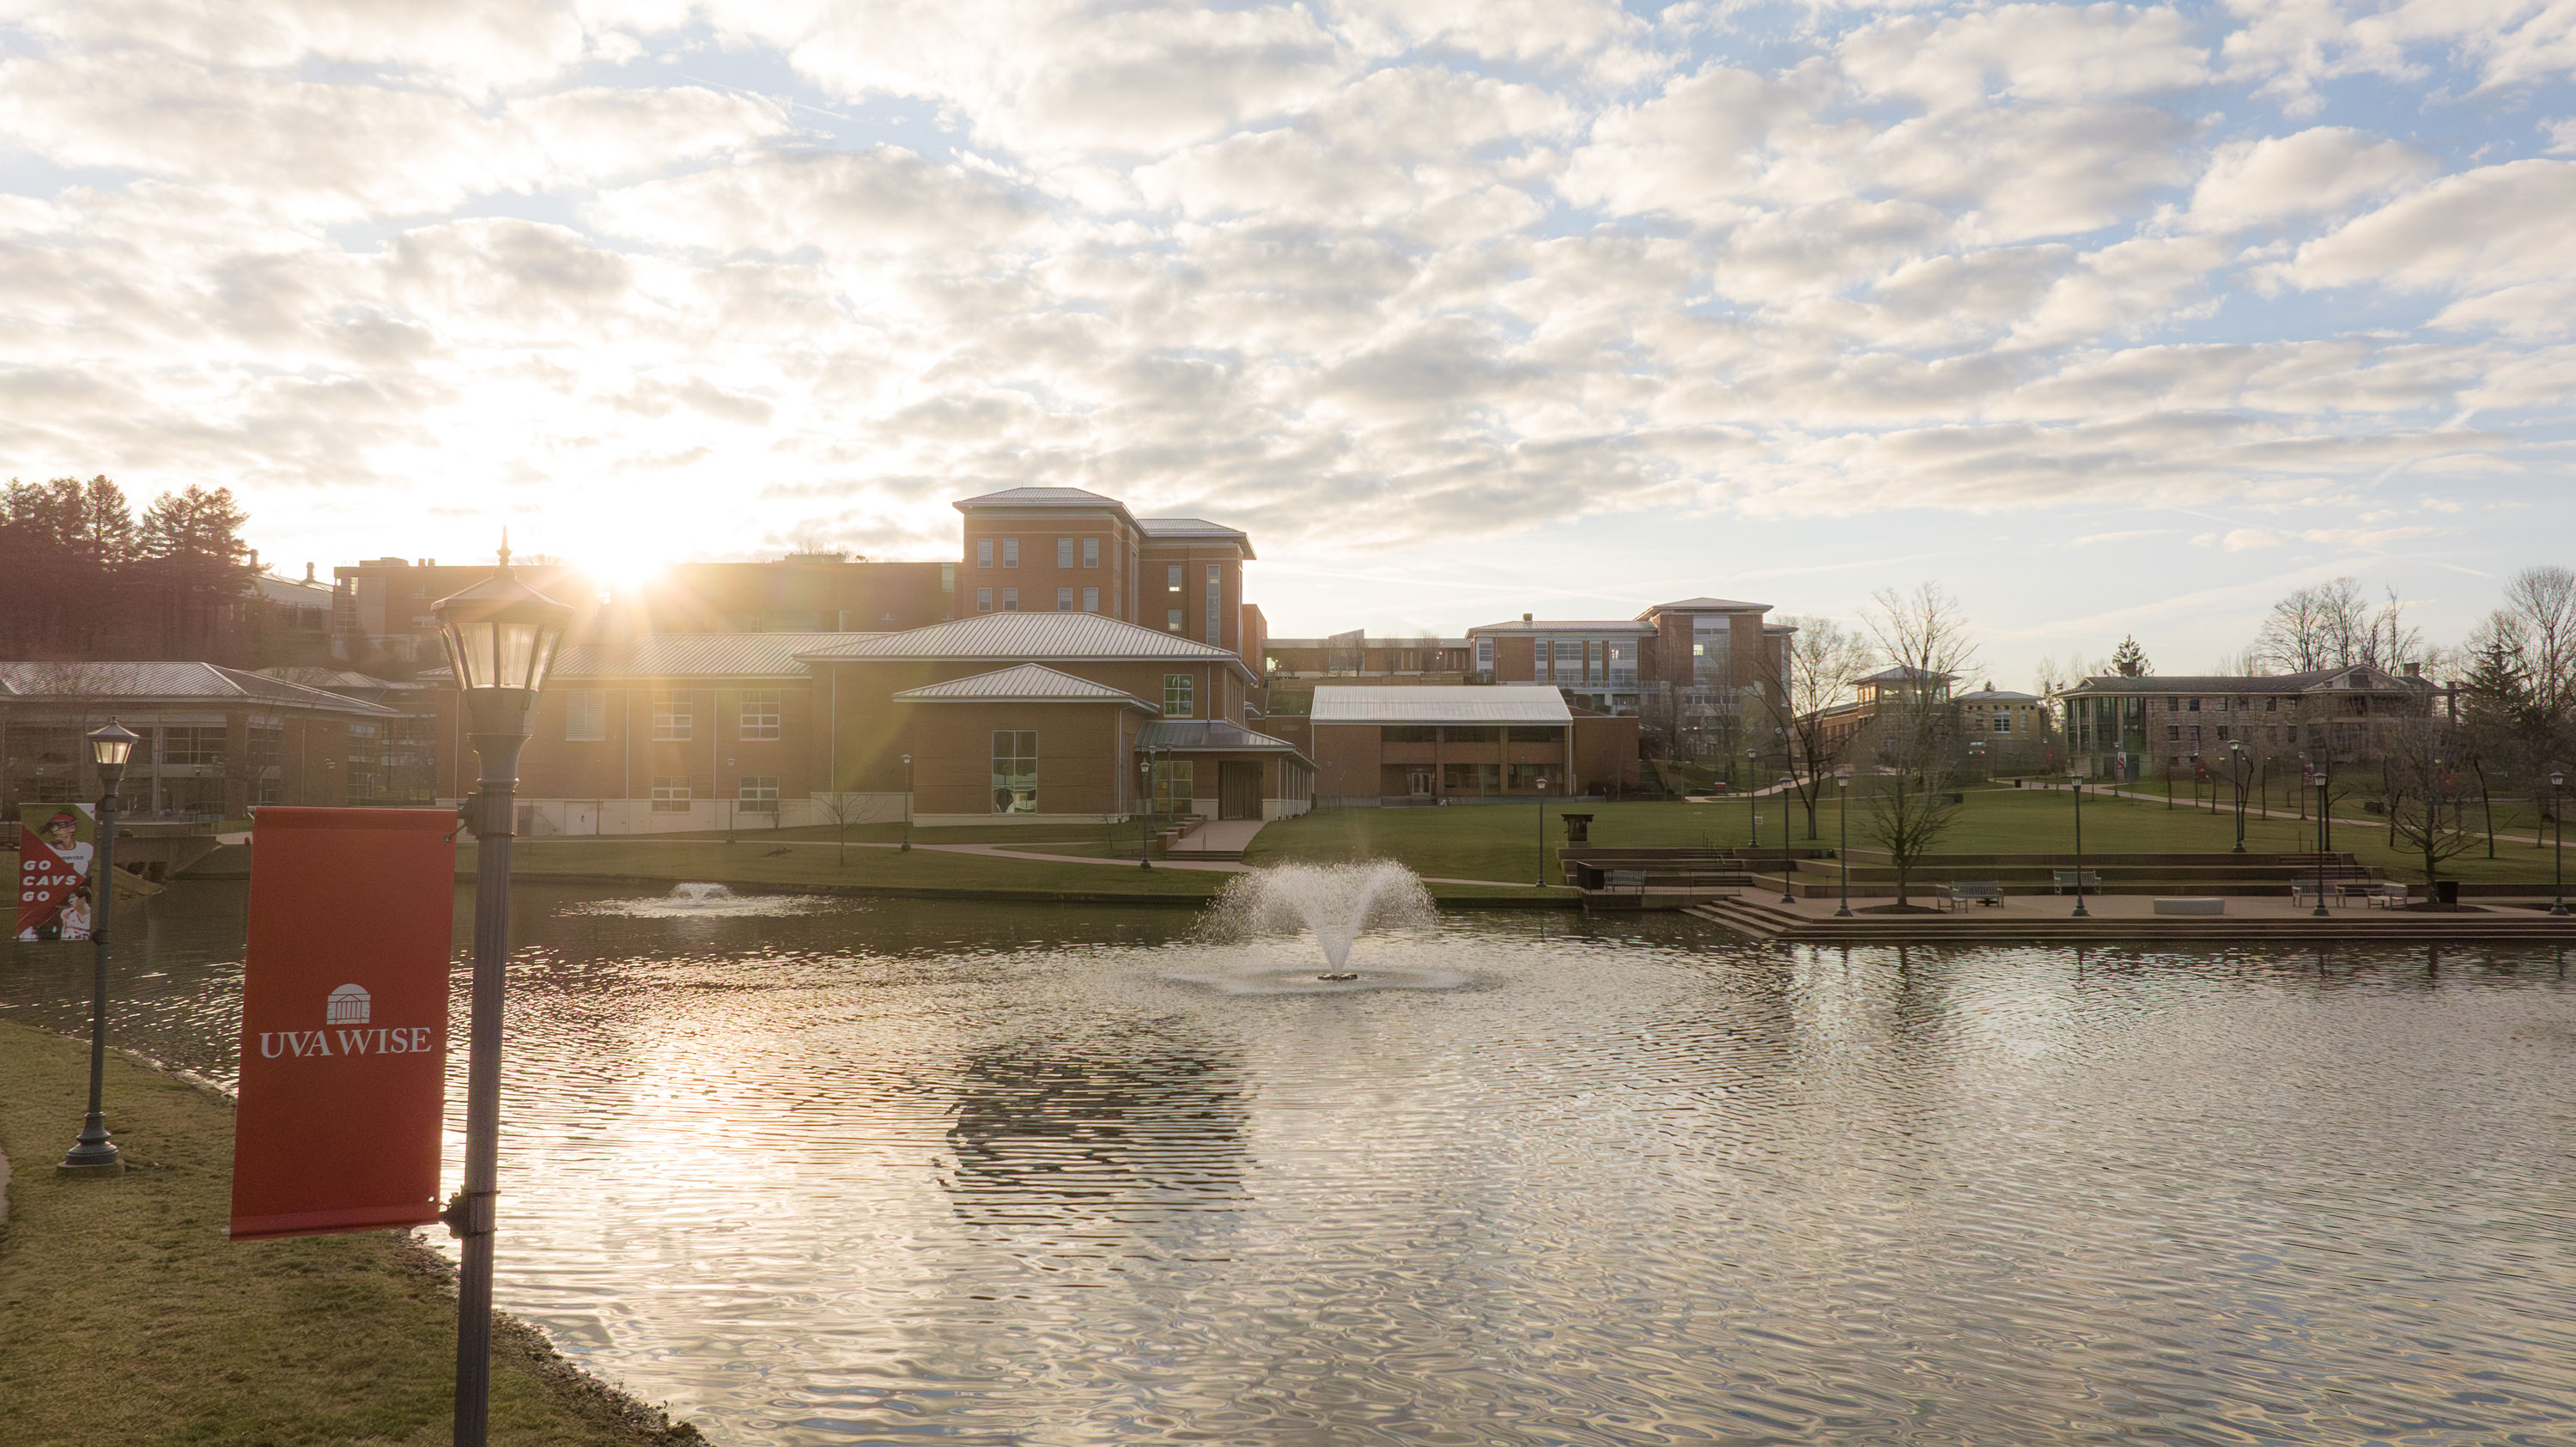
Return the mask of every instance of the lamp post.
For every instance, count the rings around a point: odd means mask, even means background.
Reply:
[[[905,772],[906,784],[902,840],[899,852],[910,852],[910,836],[914,807],[913,756],[906,753],[900,756]]]
[[[2229,751],[2230,763],[2230,780],[2235,792],[2236,814],[2236,835],[2232,853],[2244,854],[2246,760],[2241,742],[2231,742]]]
[[[2072,777],[2070,782],[2074,797],[2074,835],[2075,863],[2074,880],[2076,895],[2073,916],[2079,918],[2090,917],[2085,900],[2083,874],[2083,853],[2081,829],[2081,797],[2084,780],[2080,777]]]
[[[1780,903],[1791,905],[1796,904],[1796,897],[1792,888],[1791,833],[1791,811],[1788,805],[1790,795],[1785,789],[1780,796],[1783,800],[1783,893]],[[1784,776],[1784,781],[1793,787],[1795,782],[1793,776]]]
[[[2563,813],[2560,798],[2565,778],[2564,772],[2554,771],[2548,776],[2552,789],[2553,865],[2553,903],[2550,914],[2563,917],[2569,913],[2565,901],[2563,881]]]
[[[1758,751],[1749,749],[1744,753],[1747,760],[1748,849],[1758,850],[1759,843],[1758,792],[1756,769]]]
[[[1836,917],[1851,917],[1853,913],[1849,904],[1848,829],[1848,777],[1838,773],[1836,780],[1837,785],[1839,842],[1837,851],[1840,868],[1840,901]]]
[[[1139,869],[1150,870],[1150,844],[1154,815],[1152,795],[1153,779],[1153,763],[1149,749],[1146,757],[1139,762],[1140,780],[1140,807],[1138,812],[1140,821]]]
[[[438,602],[434,608],[480,764],[477,790],[460,811],[478,846],[468,1060],[466,1157],[463,1184],[442,1217],[462,1243],[453,1440],[457,1447],[482,1447],[486,1440],[491,1354],[491,1305],[503,1013],[509,940],[508,895],[518,758],[530,732],[530,719],[572,611],[515,579],[505,536],[497,570],[485,580]]]
[[[97,840],[88,881],[93,897],[91,935],[94,952],[92,1032],[88,1108],[83,1128],[58,1167],[58,1173],[77,1176],[119,1175],[124,1168],[119,1150],[112,1142],[103,1120],[103,1075],[106,1032],[111,910],[115,885],[113,857],[119,803],[116,790],[137,737],[112,718],[108,724],[85,735],[102,788],[96,814]]]
[[[1548,782],[1543,776],[1535,781],[1537,792],[1537,854],[1534,887],[1546,888],[1545,804]]]
[[[2328,916],[2325,900],[2327,855],[2326,850],[2329,837],[2326,832],[2326,819],[2328,800],[2328,776],[2320,769],[2315,778],[2318,806],[2317,888],[2313,916],[2320,918]]]

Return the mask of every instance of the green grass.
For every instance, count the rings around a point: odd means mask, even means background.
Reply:
[[[1104,826],[1092,824],[913,826],[909,835],[914,843],[980,843],[1001,844],[1099,841]],[[731,836],[738,842],[777,841],[834,841],[839,833],[831,824],[795,826],[772,829],[747,819]],[[852,824],[845,835],[850,842],[897,842],[905,837],[905,826],[899,822]],[[724,830],[660,833],[650,838],[723,841],[727,836]],[[1139,826],[1130,822],[1111,826],[1132,850]]]
[[[81,1124],[86,1098],[86,1045],[22,1026],[0,1022],[0,1145],[14,1165],[0,1255],[0,1441],[31,1447],[83,1444],[437,1444],[450,1440],[456,1299],[427,1252],[398,1233],[379,1232],[250,1243],[227,1241],[233,1111],[225,1102],[119,1057],[110,1059],[106,1115],[132,1168],[120,1178],[61,1179],[51,1169]],[[692,1431],[662,1432],[629,1420],[616,1400],[569,1374],[532,1333],[505,1322],[492,1379],[491,1441],[512,1444],[633,1444],[702,1440]]]
[[[1509,881],[1532,877],[1538,863],[1539,805],[1324,810],[1264,828],[1246,857],[1251,864],[1394,858],[1425,875]],[[1549,856],[1563,843],[1562,812],[1592,813],[1591,843],[1608,846],[1733,848],[1748,842],[1746,800],[1713,803],[1645,802],[1546,806]],[[1937,847],[1943,853],[2059,853],[2074,848],[2073,798],[2065,791],[2018,790],[2008,787],[1969,790],[1958,822]],[[2221,852],[2234,843],[2233,814],[2162,803],[2088,795],[2084,806],[2085,846],[2100,853]],[[2540,882],[2549,879],[2550,853],[2530,845],[2500,842],[2491,862],[2482,841],[2444,865],[2445,877],[2481,881]],[[2417,879],[2421,872],[2417,858],[2386,846],[2385,826],[2338,821],[2334,845],[2393,878]],[[2253,852],[2299,851],[2312,847],[2313,823],[2280,816],[2267,821],[2249,806],[2246,847]],[[1838,841],[1834,800],[1829,796],[1818,810],[1816,839],[1809,840],[1803,808],[1788,799],[1793,843],[1832,846]],[[1782,799],[1760,799],[1763,845],[1780,844]],[[1870,848],[1863,800],[1854,794],[1850,837],[1854,849]],[[2357,802],[2337,812],[2364,819]]]
[[[720,841],[612,838],[592,840],[555,840],[513,849],[513,876],[584,875],[805,886],[830,886],[934,892],[1010,892],[1138,895],[1186,900],[1207,898],[1222,882],[1222,876],[1201,871],[1119,869],[1106,866],[989,857],[924,850],[906,852],[874,847],[849,849],[845,865],[833,849],[752,838],[728,846]],[[474,866],[474,847],[460,840],[459,874],[469,874]]]

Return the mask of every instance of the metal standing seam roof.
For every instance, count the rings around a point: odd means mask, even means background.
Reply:
[[[799,658],[821,646],[883,635],[852,632],[769,632],[755,633],[649,634],[563,646],[549,677],[555,679],[751,677],[756,678],[805,678],[811,673]]]
[[[1106,509],[1125,514],[1128,510],[1120,500],[1078,488],[1058,486],[1022,486],[955,501],[951,505],[961,512],[984,507],[1007,508]]]
[[[804,649],[796,656],[810,662],[850,662],[894,660],[1043,662],[1053,660],[1189,662],[1227,663],[1250,674],[1248,666],[1233,651],[1097,614],[1066,612],[1003,612],[980,614],[900,632],[863,636],[825,635],[835,641]]]
[[[2060,696],[2078,693],[2102,695],[2151,694],[2230,694],[2285,695],[2329,688],[2335,681],[2357,672],[2370,676],[2370,688],[2377,691],[2428,690],[2434,686],[2426,680],[2399,677],[2367,665],[2279,675],[2225,676],[2096,675],[2060,691]]]
[[[1313,690],[1310,718],[1313,724],[1571,724],[1572,714],[1558,689],[1545,685],[1504,685],[1456,687],[1322,685]]]
[[[0,698],[32,700],[80,700],[103,705],[152,705],[244,702],[382,716],[400,716],[397,710],[317,688],[202,662],[0,662]]]
[[[1154,712],[1153,706],[1127,692],[1037,664],[1024,664],[1010,668],[897,692],[891,698],[908,702],[1119,702]]]
[[[2035,695],[2006,690],[1990,689],[1961,694],[1954,694],[1951,701],[1958,703],[2026,702],[2035,704],[2042,701]]]
[[[1770,611],[1774,605],[1703,596],[1678,601],[1654,604],[1639,616],[1662,612],[1722,611]]]
[[[1135,519],[1140,533],[1149,540],[1180,540],[1199,539],[1231,542],[1239,545],[1246,559],[1256,559],[1247,532],[1203,519],[1191,517],[1153,517]]]
[[[1136,748],[1172,752],[1284,752],[1305,760],[1305,754],[1295,745],[1224,720],[1162,720],[1147,725],[1137,739]]]
[[[1553,620],[1540,619],[1525,622],[1520,620],[1472,626],[1468,631],[1471,635],[1497,632],[1530,633],[1579,631],[1589,633],[1618,633],[1636,636],[1652,636],[1659,631],[1654,625],[1634,620]]]

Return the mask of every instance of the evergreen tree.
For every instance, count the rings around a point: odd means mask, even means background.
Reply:
[[[143,580],[161,609],[167,641],[179,649],[200,650],[211,642],[212,625],[223,605],[240,596],[256,576],[242,531],[249,519],[227,488],[209,490],[194,486],[158,497],[145,514],[140,529]]]
[[[2152,674],[2152,663],[2144,655],[2133,635],[2125,637],[2112,656],[2112,665],[2117,674],[2124,677],[2138,677]]]
[[[2529,773],[2535,760],[2544,753],[2548,729],[2545,709],[2538,698],[2522,651],[2500,633],[2491,633],[2485,643],[2472,652],[2470,672],[2461,681],[2459,742],[2462,756],[2479,791],[2486,824],[2488,857],[2495,854],[2492,796],[2495,785]]]

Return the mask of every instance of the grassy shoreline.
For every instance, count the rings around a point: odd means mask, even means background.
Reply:
[[[0,1021],[0,1149],[14,1165],[0,1230],[0,1441],[36,1447],[98,1443],[435,1444],[449,1441],[456,1302],[447,1260],[401,1231],[234,1244],[223,1235],[229,1209],[232,1106],[219,1095],[119,1054],[107,1066],[106,1113],[130,1167],[116,1179],[61,1179],[51,1170],[86,1110],[87,1050],[84,1042]],[[536,1330],[503,1315],[497,1318],[490,1440],[520,1447],[672,1447],[704,1438],[564,1360]]]

